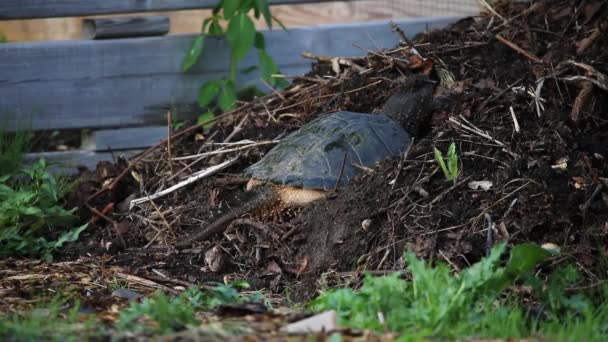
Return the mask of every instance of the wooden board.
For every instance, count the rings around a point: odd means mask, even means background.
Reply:
[[[94,145],[89,148],[99,151],[114,151],[138,149],[142,149],[155,144],[167,138],[168,134],[166,126],[155,126],[151,127],[147,127],[127,128],[111,130],[101,130],[92,132]]]
[[[84,19],[83,26],[83,37],[87,39],[100,39],[121,38],[150,36],[161,36],[167,34],[170,29],[170,21],[168,16],[143,16],[141,17],[98,18]]]
[[[479,13],[479,5],[478,0],[440,0],[432,1],[410,0],[352,0],[331,2],[272,6],[272,13],[288,27],[305,26],[323,24],[357,22],[361,21],[385,19],[402,19],[410,17],[427,16],[460,16],[475,15]],[[82,18],[53,18],[52,19],[18,20],[0,21],[0,30],[12,41],[39,41],[80,39],[82,35]],[[189,11],[157,12],[153,14],[169,16],[171,21],[171,34],[185,34],[199,32],[203,19],[211,16],[211,10],[187,10]],[[257,28],[262,29],[266,28],[266,24],[261,20],[256,22]]]
[[[18,113],[33,118],[33,129],[100,128],[111,128],[163,124],[167,108],[177,108],[176,116],[181,118],[198,115],[196,103],[198,89],[204,80],[221,78],[227,74],[229,55],[226,41],[214,38],[207,40],[201,61],[190,73],[182,74],[180,68],[183,57],[194,38],[191,34],[174,36],[92,41],[68,41],[37,43],[9,43],[0,45],[0,117]],[[365,49],[389,48],[395,46],[398,40],[386,21],[373,21],[364,23],[300,28],[291,30],[265,32],[268,50],[284,74],[301,74],[309,70],[311,62],[299,56],[303,51],[332,56],[365,55],[365,51],[353,46],[355,44]],[[421,18],[396,21],[408,34],[413,35],[426,29],[442,27],[457,18]],[[252,53],[239,66],[241,70],[257,64],[257,56]],[[257,78],[255,73],[238,75],[239,84],[244,84]],[[18,128],[16,122],[9,121],[9,130]]]
[[[219,0],[104,0],[100,1],[82,0],[2,0],[0,3],[0,20],[65,17],[128,13],[158,11],[168,11],[194,9],[214,8]],[[269,4],[289,4],[313,2],[333,1],[331,0],[269,0]]]
[[[129,158],[140,152],[140,150],[132,150],[128,151],[123,151],[116,153],[103,152],[85,151],[46,152],[38,153],[29,153],[24,156],[24,164],[30,164],[40,158],[43,158],[47,161],[57,164],[50,168],[53,173],[64,174],[74,174],[78,171],[77,167],[85,167],[91,170],[95,170],[97,163],[101,161],[111,161],[120,156],[124,156],[125,158]]]

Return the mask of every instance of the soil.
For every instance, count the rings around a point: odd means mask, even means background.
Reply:
[[[104,265],[123,268],[140,277],[163,282],[153,271],[183,285],[240,279],[276,294],[289,289],[295,300],[307,300],[320,288],[357,279],[359,272],[381,273],[404,269],[403,251],[410,250],[423,257],[448,262],[456,271],[479,260],[492,245],[505,241],[511,246],[522,242],[553,243],[560,247],[563,255],[544,267],[549,268],[574,260],[591,281],[607,277],[600,261],[605,257],[608,238],[608,129],[606,82],[597,75],[608,73],[606,21],[608,6],[599,1],[541,1],[498,5],[495,9],[504,19],[489,15],[461,20],[447,28],[418,35],[413,41],[424,61],[406,44],[390,50],[370,52],[365,58],[349,59],[359,67],[341,65],[338,75],[330,63],[319,57],[306,77],[299,77],[284,91],[264,96],[222,117],[211,130],[196,129],[173,140],[170,154],[165,143],[138,161],[124,177],[117,177],[129,164],[100,165],[95,175],[90,175],[72,197],[81,203],[104,184],[114,181],[118,185],[90,202],[117,224],[113,227],[97,215],[83,240],[66,248],[61,258],[68,261],[86,254],[102,258]],[[454,82],[442,82],[435,91],[435,108],[429,133],[416,139],[409,152],[400,157],[388,159],[358,177],[352,184],[320,201],[298,209],[263,208],[246,213],[222,232],[185,250],[174,249],[175,244],[202,229],[252,196],[244,190],[243,168],[258,160],[272,145],[211,156],[189,166],[190,160],[169,162],[171,156],[186,156],[219,149],[214,143],[245,140],[262,141],[273,140],[295,130],[321,114],[336,111],[376,112],[397,88],[400,79],[414,73],[426,73],[437,82],[447,79],[441,70],[452,72]],[[185,176],[239,155],[240,159],[227,169],[148,203],[124,210],[125,199],[149,195],[176,184]],[[460,158],[460,173],[456,181],[447,181],[434,158],[434,147],[445,153],[453,142]],[[475,184],[490,185],[489,189],[474,188]]]

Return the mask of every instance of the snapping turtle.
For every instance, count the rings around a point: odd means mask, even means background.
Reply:
[[[356,113],[347,111],[336,112],[316,119],[285,138],[267,153],[261,160],[247,168],[244,173],[251,179],[247,187],[249,191],[261,184],[271,183],[276,185],[258,187],[261,193],[253,200],[230,213],[221,217],[204,230],[178,245],[183,246],[221,231],[221,227],[231,220],[270,200],[278,200],[284,205],[301,205],[324,197],[326,192],[345,185],[363,169],[372,167],[378,162],[388,157],[399,155],[407,149],[411,141],[411,136],[417,136],[430,120],[432,103],[433,83],[427,80],[426,76],[414,75],[405,81],[396,94],[390,97],[379,114]]]

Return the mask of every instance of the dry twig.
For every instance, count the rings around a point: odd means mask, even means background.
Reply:
[[[239,158],[238,156],[220,164],[210,167],[197,174],[192,176],[181,182],[171,187],[156,193],[152,195],[132,200],[130,205],[130,209],[135,205],[156,199],[162,197],[179,189],[195,182],[201,179],[214,174],[234,164]]]

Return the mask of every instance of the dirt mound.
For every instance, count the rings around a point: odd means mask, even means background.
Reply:
[[[295,296],[305,299],[323,282],[334,282],[364,270],[380,273],[404,268],[402,253],[407,248],[423,256],[446,261],[456,270],[478,260],[497,241],[555,243],[593,279],[598,258],[604,256],[608,230],[608,165],[607,66],[606,7],[602,1],[540,1],[531,3],[496,6],[497,14],[462,20],[445,29],[418,35],[413,41],[422,59],[414,54],[408,44],[391,50],[370,52],[366,58],[328,61],[320,56],[309,75],[297,77],[287,91],[269,94],[222,117],[209,133],[193,129],[173,139],[171,152],[163,144],[139,161],[117,187],[97,198],[94,204],[100,211],[109,203],[119,203],[127,194],[150,195],[176,184],[184,176],[240,155],[239,159],[218,174],[126,211],[109,214],[118,224],[115,231],[100,230],[89,240],[88,250],[92,246],[109,247],[102,241],[113,241],[113,246],[127,245],[111,261],[144,273],[154,269],[191,282],[238,278],[279,292],[294,281],[302,281]],[[217,144],[247,140],[265,143],[292,131],[321,114],[341,110],[375,112],[396,88],[400,77],[425,71],[442,84],[437,90],[432,132],[415,142],[405,156],[388,160],[362,175],[346,189],[293,213],[265,208],[238,216],[224,231],[181,252],[172,246],[236,208],[248,195],[238,174],[272,147],[270,143],[247,149]],[[460,174],[454,182],[446,180],[434,157],[434,147],[445,153],[453,142],[460,158]],[[168,162],[172,157],[192,155],[196,158]],[[98,180],[114,179],[120,169]]]

